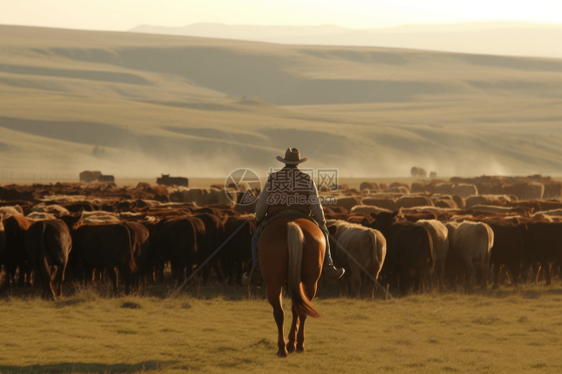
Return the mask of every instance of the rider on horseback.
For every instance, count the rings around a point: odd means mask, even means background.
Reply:
[[[264,217],[267,223],[275,216],[282,212],[299,214],[305,216],[312,216],[319,226],[325,236],[326,247],[323,267],[328,277],[337,279],[344,275],[345,270],[335,268],[331,257],[326,223],[322,207],[320,203],[316,186],[309,175],[298,170],[298,164],[305,162],[308,158],[301,159],[297,148],[288,148],[284,157],[277,156],[278,161],[285,163],[285,167],[275,173],[271,173],[263,190],[259,195],[255,210],[256,230],[251,241],[253,267],[250,274],[244,273],[242,280],[246,285],[252,282],[259,285],[263,282],[259,269],[259,263],[257,254],[260,231]]]

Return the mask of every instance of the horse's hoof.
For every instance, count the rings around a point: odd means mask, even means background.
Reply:
[[[288,352],[287,349],[283,349],[283,350],[280,349],[277,353],[278,357],[283,357],[283,358],[288,356]]]
[[[299,353],[303,353],[305,350],[304,346],[300,346],[302,347],[297,347],[296,352]]]
[[[287,352],[290,354],[294,353],[296,350],[294,346],[289,345],[287,348]]]

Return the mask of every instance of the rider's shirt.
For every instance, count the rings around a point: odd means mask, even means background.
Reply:
[[[302,172],[296,167],[285,167],[277,172],[270,174],[263,190],[260,194],[256,206],[256,221],[260,221],[266,216],[270,217],[284,210],[289,209],[299,210],[308,215],[312,215],[319,224],[325,224],[325,220],[323,210],[318,197],[317,189],[311,177],[307,174]]]

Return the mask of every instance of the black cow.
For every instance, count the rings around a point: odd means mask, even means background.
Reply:
[[[4,230],[6,238],[6,246],[3,254],[0,259],[4,266],[6,277],[6,285],[15,285],[15,281],[16,271],[19,270],[18,286],[31,285],[31,269],[26,260],[25,249],[25,232],[34,222],[22,216],[12,216],[3,220]]]
[[[91,281],[92,274],[95,269],[105,269],[109,274],[114,286],[114,292],[117,292],[120,277],[125,279],[125,291],[129,294],[132,281],[132,272],[136,270],[133,242],[130,231],[126,225],[122,224],[89,224],[81,226],[73,232],[72,236],[73,242],[73,250],[71,253],[72,262],[76,268],[78,273],[78,277],[88,282]],[[120,270],[118,277],[116,269]]]
[[[178,283],[184,280],[186,276],[190,275],[194,266],[197,262],[196,230],[194,226],[193,220],[182,217],[177,218],[167,218],[162,220],[151,228],[150,243],[150,250],[149,259],[156,262],[153,266],[157,272],[162,272],[164,263],[170,261],[172,272]]]
[[[433,242],[430,234],[425,228],[415,225],[410,222],[395,222],[394,220],[399,212],[389,213],[384,212],[377,215],[372,213],[371,216],[375,220],[370,223],[369,227],[379,230],[385,237],[387,244],[387,249],[385,261],[381,270],[381,277],[399,288],[404,295],[411,289],[416,292],[420,290],[423,275],[429,276],[433,269]]]
[[[113,175],[102,175],[98,178],[98,182],[115,183],[115,179]]]
[[[205,227],[205,242],[203,247],[198,247],[199,264],[202,264],[222,243],[224,239],[224,225],[220,219],[220,218],[211,214],[206,213],[202,214],[197,214],[195,217],[201,220]],[[202,270],[202,276],[204,284],[207,283],[211,268],[214,268],[217,274],[218,281],[222,282],[223,277],[218,265],[219,263],[219,256],[215,255],[206,265]]]
[[[225,233],[224,235],[225,241],[228,240],[220,253],[220,262],[230,285],[236,282],[240,285],[243,271],[248,266],[252,257],[251,252],[251,238],[255,230],[254,220],[243,216],[239,217],[235,217],[231,216],[226,219],[225,226]],[[241,224],[245,226],[240,228]],[[236,232],[237,228],[240,230]]]
[[[551,285],[550,263],[562,261],[562,223],[540,222],[531,222],[522,224],[524,249],[523,254],[524,261],[534,264],[536,263],[540,264],[541,269],[545,271],[546,279],[546,285]],[[537,277],[534,282],[538,282],[538,272]]]
[[[499,276],[501,269],[505,266],[508,270],[514,285],[517,286],[521,273],[523,249],[523,232],[521,228],[511,223],[499,222],[489,222],[488,224],[494,233],[494,242],[490,252],[490,265],[493,266],[494,278],[494,288],[498,288]]]
[[[173,186],[171,185],[183,186],[188,187],[188,179],[184,177],[170,177],[170,175],[165,175],[163,173],[161,178],[157,178],[157,183],[158,185],[162,185]]]

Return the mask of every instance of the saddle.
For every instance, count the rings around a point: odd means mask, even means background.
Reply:
[[[279,219],[284,218],[291,218],[298,219],[302,218],[307,219],[312,222],[319,226],[318,222],[311,216],[308,215],[302,211],[297,209],[286,209],[278,213],[271,217],[266,217],[262,223],[258,228],[260,237],[264,229],[272,223]]]

